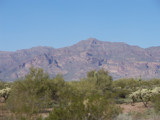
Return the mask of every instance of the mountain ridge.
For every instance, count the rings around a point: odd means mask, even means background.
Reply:
[[[65,80],[77,80],[83,77],[85,77],[87,72],[94,69],[97,70],[103,68],[109,71],[113,78],[117,79],[125,77],[137,77],[142,76],[142,78],[147,79],[156,77],[160,78],[160,47],[158,46],[156,47],[142,48],[138,46],[132,46],[122,42],[112,42],[100,41],[94,38],[89,38],[89,39],[81,41],[74,45],[62,48],[42,47],[43,46],[34,47],[30,49],[26,49],[20,50],[14,52],[0,51],[0,79],[7,81],[12,81],[18,78],[23,76],[28,73],[28,69],[32,66],[43,68],[47,72],[48,72],[51,77],[59,73],[64,75]]]

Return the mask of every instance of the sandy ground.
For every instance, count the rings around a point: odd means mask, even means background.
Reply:
[[[151,108],[151,104],[148,105],[148,108],[145,107],[142,102],[138,102],[140,103],[135,103],[134,105],[128,104],[121,104],[120,107],[123,108],[123,112],[125,113],[132,112],[141,112],[142,113],[149,108]]]

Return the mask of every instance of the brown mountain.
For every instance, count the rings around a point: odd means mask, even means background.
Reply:
[[[29,49],[16,51],[17,52],[6,52],[0,51],[0,79],[8,81],[12,81],[16,79],[25,75],[30,67],[32,65],[36,67],[41,67],[52,76],[56,75],[58,73],[63,74],[66,80],[77,80],[85,76],[87,71],[103,68],[109,71],[114,78],[115,79],[126,77],[138,77],[141,75],[143,79],[156,78],[160,78],[160,47],[153,47],[145,49],[141,48],[137,46],[131,46],[124,43],[117,43],[100,41],[93,38],[87,40],[83,40],[76,44],[72,46],[63,48],[56,49],[49,47],[37,47]]]

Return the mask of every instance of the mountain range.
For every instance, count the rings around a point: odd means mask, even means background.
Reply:
[[[160,47],[141,48],[137,46],[132,46],[125,43],[119,42],[108,42],[100,41],[94,38],[90,38],[86,40],[83,40],[74,45],[68,47],[60,48],[55,49],[51,47],[35,47],[30,49],[26,49],[20,50],[14,52],[0,51],[0,79],[7,81],[13,81],[17,79],[24,76],[28,73],[29,68],[32,66],[45,69],[44,71],[48,72],[50,76],[54,76],[57,74],[63,74],[66,81],[67,80],[78,80],[81,78],[85,77],[87,72],[91,70],[98,70],[102,68],[109,71],[109,72],[113,77],[115,79],[124,78],[138,78],[140,75],[144,79],[156,78],[160,78]]]

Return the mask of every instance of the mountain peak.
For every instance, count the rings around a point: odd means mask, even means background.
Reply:
[[[99,42],[102,42],[100,41],[95,38],[89,38],[86,40],[82,40],[78,43],[76,43],[79,44],[80,43],[81,44],[90,45],[91,44],[95,44]]]
[[[101,42],[95,38],[89,38],[85,41],[89,41],[90,44],[98,44],[96,43]]]
[[[93,37],[89,38],[88,37],[87,41],[99,41],[95,38],[91,38]]]

